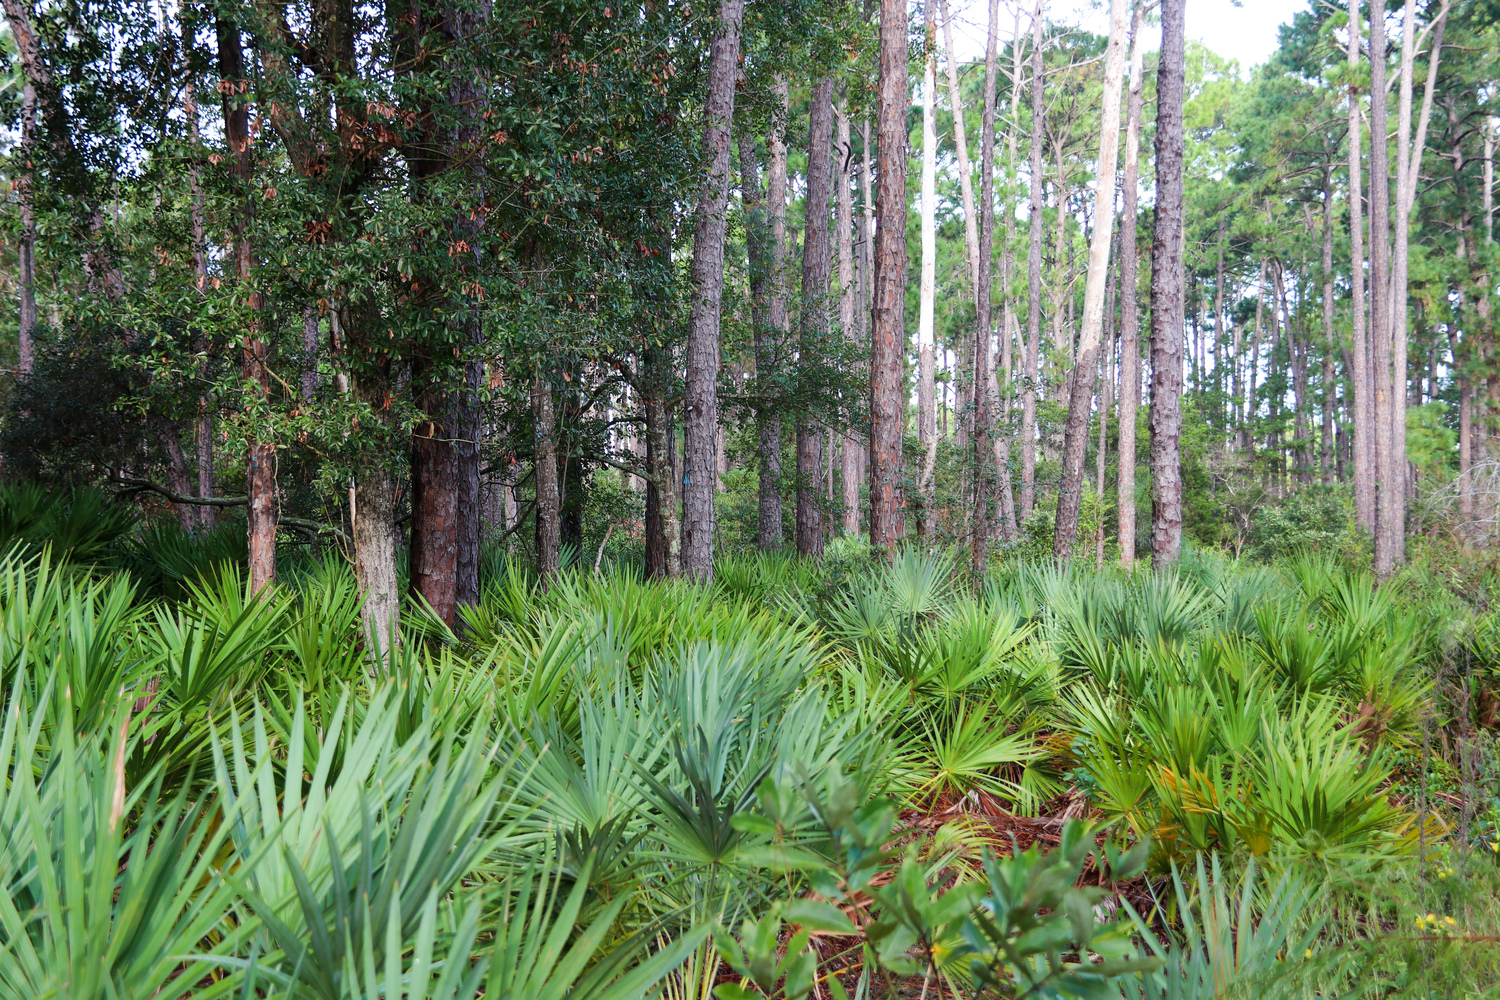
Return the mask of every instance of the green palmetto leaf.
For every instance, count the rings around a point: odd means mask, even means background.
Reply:
[[[11,777],[0,806],[0,879],[0,994],[18,997],[66,996],[72,1000],[223,995],[231,983],[203,987],[181,967],[223,957],[244,937],[245,929],[228,918],[234,904],[233,890],[218,876],[217,861],[228,832],[209,799],[192,800],[185,789],[173,797],[163,795],[160,781],[148,781],[127,794],[123,784],[123,760],[130,750],[123,711],[115,719],[116,735],[74,739],[71,725],[61,726],[50,754],[38,748],[40,712],[30,718],[20,703],[18,684],[12,686],[0,749]],[[58,698],[62,720],[71,723],[71,697],[49,684],[46,696]],[[33,775],[33,761],[42,764],[40,777]]]

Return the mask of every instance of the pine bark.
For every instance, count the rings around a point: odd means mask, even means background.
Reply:
[[[832,168],[833,112],[833,79],[826,76],[814,85],[810,110],[806,205],[803,248],[800,359],[804,365],[825,355],[829,342],[829,293],[831,262],[829,220]],[[823,430],[815,416],[804,410],[797,415],[797,483],[796,538],[798,555],[816,557],[822,555],[824,538],[820,495]]]
[[[1324,178],[1323,209],[1321,222],[1322,236],[1322,316],[1323,332],[1321,380],[1322,384],[1320,450],[1320,479],[1325,484],[1334,483],[1334,440],[1335,376],[1334,359],[1338,341],[1335,327],[1336,307],[1334,295],[1333,246],[1333,199],[1332,172],[1330,167]]]
[[[1395,558],[1392,524],[1396,504],[1404,502],[1404,487],[1398,487],[1394,461],[1391,304],[1389,174],[1387,137],[1385,0],[1372,0],[1370,11],[1371,98],[1370,119],[1371,148],[1370,163],[1370,329],[1372,345],[1377,492],[1374,569],[1382,580],[1394,570]]]
[[[838,273],[840,316],[840,328],[847,343],[856,348],[860,342],[856,306],[858,291],[855,275],[853,197],[854,164],[849,121],[842,106],[837,109],[837,126],[836,149],[838,153],[836,216],[838,236]],[[840,480],[842,491],[842,533],[850,537],[857,535],[859,528],[859,454],[861,445],[852,428],[853,401],[846,401],[844,416],[844,431],[840,456]]]
[[[1362,119],[1358,91],[1352,82],[1349,89],[1349,165],[1351,269],[1351,359],[1352,363],[1354,482],[1356,517],[1361,527],[1372,536],[1376,529],[1375,498],[1375,421],[1373,379],[1365,294],[1364,191],[1362,176]],[[1350,0],[1349,20],[1350,30],[1348,56],[1351,78],[1357,73],[1360,56],[1361,0]]]
[[[1031,67],[1031,120],[1029,176],[1030,197],[1029,216],[1027,340],[1023,368],[1022,467],[1020,518],[1023,522],[1034,507],[1037,434],[1037,388],[1039,373],[1042,298],[1041,275],[1043,232],[1042,174],[1045,110],[1042,50],[1044,25],[1042,0],[1038,0],[1033,12]]]
[[[901,526],[902,496],[902,421],[901,378],[905,317],[906,250],[905,245],[907,131],[906,127],[908,59],[906,4],[903,0],[880,0],[880,65],[877,100],[878,179],[871,345],[871,407],[870,532],[872,548],[888,556],[893,554]]]
[[[1121,237],[1120,322],[1120,388],[1118,424],[1117,523],[1121,565],[1128,569],[1134,565],[1136,532],[1135,475],[1137,411],[1141,384],[1137,297],[1138,275],[1137,243],[1140,134],[1144,107],[1143,85],[1144,69],[1144,0],[1137,0],[1132,19],[1132,47],[1124,164],[1122,181],[1123,193]]]
[[[685,447],[683,489],[682,569],[689,577],[705,582],[712,582],[718,397],[719,336],[724,274],[724,255],[730,175],[731,132],[739,54],[739,39],[744,0],[722,0],[711,49],[702,154],[706,175],[698,203],[691,273],[691,302],[688,328],[684,412]]]
[[[1185,0],[1163,0],[1161,7],[1162,41],[1157,83],[1156,184],[1155,231],[1152,252],[1151,313],[1152,394],[1150,416],[1151,443],[1153,567],[1159,571],[1175,565],[1180,555],[1182,534],[1182,486],[1180,452],[1184,309],[1183,109],[1185,81]]]
[[[555,411],[552,388],[546,379],[540,375],[534,380],[531,392],[534,430],[535,533],[536,570],[543,586],[548,586],[560,570],[561,524],[561,500],[558,478]]]
[[[1093,231],[1091,236],[1082,321],[1064,439],[1062,479],[1054,530],[1054,559],[1068,561],[1077,538],[1084,477],[1084,463],[1089,434],[1089,418],[1095,394],[1099,354],[1104,322],[1104,300],[1109,278],[1109,254],[1113,236],[1115,182],[1120,124],[1120,108],[1126,44],[1126,0],[1111,0],[1109,43],[1106,51]]]

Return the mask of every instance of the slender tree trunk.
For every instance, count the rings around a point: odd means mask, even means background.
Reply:
[[[772,86],[777,107],[766,137],[768,163],[766,192],[760,190],[754,141],[748,129],[739,135],[742,188],[747,201],[753,203],[747,213],[747,238],[750,260],[752,311],[757,377],[764,387],[774,374],[787,323],[784,263],[787,162],[785,131],[789,85],[780,77]],[[781,418],[775,404],[763,403],[757,414],[759,469],[758,514],[758,546],[763,552],[781,549],[783,532],[781,490]]]
[[[1334,359],[1338,341],[1335,328],[1336,308],[1334,296],[1333,247],[1333,205],[1332,168],[1330,164],[1324,177],[1322,224],[1322,310],[1323,332],[1321,381],[1322,381],[1320,453],[1321,480],[1325,484],[1334,483],[1334,444],[1335,374]]]
[[[1183,108],[1185,77],[1184,9],[1186,0],[1161,0],[1162,44],[1157,84],[1156,185],[1155,232],[1152,254],[1151,314],[1152,391],[1150,417],[1153,518],[1153,567],[1159,570],[1175,565],[1180,554],[1182,531],[1182,488],[1180,452],[1183,328],[1184,317]]]
[[[1391,466],[1394,480],[1400,488],[1390,507],[1392,560],[1399,563],[1405,560],[1405,530],[1406,496],[1410,485],[1406,452],[1406,417],[1408,294],[1410,219],[1416,199],[1416,190],[1430,117],[1449,3],[1445,0],[1433,23],[1428,71],[1415,142],[1410,142],[1413,83],[1417,41],[1415,36],[1416,0],[1407,0],[1404,11],[1397,136],[1397,182],[1392,269],[1392,443]]]
[[[556,424],[552,388],[540,374],[534,381],[531,392],[534,426],[535,540],[537,573],[544,587],[560,572],[561,525],[560,520],[561,508],[556,441]]]
[[[647,578],[658,579],[676,577],[680,571],[680,546],[681,532],[677,486],[679,479],[674,468],[675,437],[667,404],[666,396],[671,379],[668,369],[670,361],[668,350],[661,346],[649,346],[644,350],[645,386],[642,402],[646,425],[646,458],[647,466],[645,512],[646,525],[645,568]]]
[[[829,222],[832,164],[833,114],[833,81],[830,77],[819,80],[813,88],[809,124],[809,141],[802,277],[801,364],[824,355],[829,343],[829,292],[831,264]],[[822,505],[817,491],[821,482],[822,429],[811,413],[803,412],[797,416],[797,493],[796,528],[798,553],[804,556],[821,557],[823,545]]]
[[[205,294],[207,285],[207,262],[205,238],[205,197],[202,185],[202,168],[195,162],[189,171],[191,257],[193,264],[195,290],[201,295]],[[199,395],[195,436],[197,496],[205,499],[213,497],[214,447],[214,425],[212,399],[208,392]],[[196,162],[201,140],[196,99],[196,77],[189,73],[184,83],[183,108],[189,131],[189,138]],[[197,529],[205,533],[215,527],[216,509],[206,504],[194,508]],[[204,382],[208,383],[212,343],[209,337],[203,337],[199,342],[205,356],[200,369]],[[185,5],[181,16],[184,52],[188,49],[192,29]]]
[[[429,417],[414,427],[411,440],[411,500],[412,510],[409,555],[409,587],[413,601],[425,601],[442,621],[451,627],[455,624],[458,549],[457,530],[458,473],[452,440],[455,430],[446,420],[446,399],[432,378],[433,359],[420,357],[413,361],[412,383],[424,386],[416,404]]]
[[[936,453],[935,334],[936,243],[935,221],[936,209],[936,159],[937,155],[936,112],[935,4],[926,3],[926,56],[923,83],[923,113],[920,220],[921,258],[918,335],[919,379],[918,389],[919,411],[918,438],[926,448],[922,481],[922,515],[918,520],[918,534],[925,534],[923,527],[931,518],[931,499],[927,494],[930,483],[930,472]]]
[[[1054,558],[1065,561],[1070,559],[1078,531],[1090,413],[1095,393],[1099,351],[1104,323],[1104,302],[1109,276],[1109,253],[1112,240],[1116,169],[1119,143],[1121,90],[1126,50],[1126,0],[1111,0],[1109,44],[1106,52],[1093,229],[1090,245],[1082,322],[1064,440],[1062,479],[1054,531]]]
[[[265,296],[254,284],[254,260],[248,224],[254,209],[254,199],[248,190],[253,178],[254,162],[250,143],[248,103],[239,97],[239,88],[224,87],[223,106],[225,138],[229,149],[233,175],[241,190],[242,208],[232,225],[234,258],[237,277],[246,294],[250,308],[249,329],[243,345],[242,376],[263,399],[269,397],[268,343],[261,337]],[[274,579],[276,523],[275,498],[275,444],[253,439],[248,443],[246,471],[250,589],[256,592]],[[240,31],[237,24],[221,19],[217,23],[219,70],[221,81],[234,82],[246,79]]]
[[[1037,434],[1037,386],[1039,371],[1042,296],[1041,277],[1043,226],[1042,182],[1045,109],[1042,50],[1044,33],[1042,0],[1037,0],[1033,13],[1031,67],[1031,119],[1029,180],[1030,196],[1029,219],[1027,340],[1023,374],[1021,521],[1029,516],[1034,505]]]
[[[722,0],[711,51],[702,153],[707,172],[697,208],[692,267],[692,291],[688,333],[684,428],[685,436],[683,495],[682,569],[688,576],[711,583],[713,572],[714,509],[718,399],[719,336],[730,167],[730,142],[739,54],[739,37],[744,0]]]
[[[1395,558],[1392,527],[1395,506],[1404,500],[1404,488],[1398,488],[1394,464],[1391,301],[1389,184],[1385,64],[1386,41],[1384,0],[1372,0],[1370,13],[1371,93],[1370,127],[1371,141],[1370,170],[1370,294],[1375,423],[1377,486],[1377,515],[1375,537],[1375,571],[1382,580],[1394,570]]]
[[[1362,132],[1360,104],[1356,86],[1351,82],[1349,93],[1349,183],[1350,196],[1352,370],[1353,398],[1353,439],[1356,516],[1361,527],[1372,536],[1376,529],[1375,498],[1375,421],[1372,367],[1366,321],[1364,225],[1361,140]],[[1360,29],[1361,2],[1350,0],[1349,23],[1351,27],[1348,54],[1351,77],[1357,74],[1362,33]]]
[[[876,206],[879,224],[875,240],[875,279],[871,342],[871,505],[870,528],[872,547],[889,557],[893,553],[902,524],[902,423],[901,374],[904,342],[906,262],[905,235],[906,201],[907,20],[905,0],[880,0],[880,69],[878,87],[878,188]]]
[[[837,183],[838,275],[840,312],[840,325],[845,341],[856,347],[860,341],[856,314],[857,286],[855,276],[854,241],[854,217],[852,193],[854,171],[850,124],[842,106],[837,111],[837,130],[836,147],[840,160],[836,173]],[[859,460],[860,444],[852,428],[852,401],[846,401],[844,431],[841,451],[842,531],[845,536],[853,537],[859,533]]]
[[[992,283],[995,187],[994,168],[996,132],[996,88],[999,20],[999,1],[990,0],[986,46],[984,99],[980,145],[981,179],[978,260],[976,295],[977,312],[974,338],[975,410],[972,432],[975,474],[975,507],[972,524],[971,549],[971,567],[975,581],[982,581],[986,570],[991,511],[991,448],[992,414],[995,403],[991,370],[993,356],[992,313]]]
[[[1120,395],[1118,425],[1117,522],[1121,565],[1128,569],[1134,565],[1136,530],[1135,478],[1137,410],[1141,384],[1137,297],[1138,277],[1137,242],[1140,131],[1143,117],[1144,39],[1144,0],[1136,0],[1132,21],[1132,48],[1123,176],[1123,212],[1121,232],[1121,293]]]

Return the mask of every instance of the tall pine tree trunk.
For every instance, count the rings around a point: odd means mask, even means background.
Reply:
[[[1353,384],[1354,482],[1356,517],[1361,527],[1372,536],[1376,529],[1375,498],[1375,421],[1373,381],[1365,289],[1364,202],[1362,174],[1362,117],[1356,83],[1351,82],[1349,90],[1349,166],[1351,273],[1351,380]],[[1356,79],[1360,55],[1361,1],[1350,0],[1348,57],[1351,80]]]
[[[829,205],[831,190],[833,124],[833,79],[826,76],[814,85],[810,110],[806,205],[803,252],[800,362],[804,365],[824,355],[829,347],[829,290],[830,276]],[[822,555],[824,538],[821,503],[818,494],[821,477],[822,430],[812,414],[803,411],[797,417],[797,493],[796,528],[798,554],[816,557]]]
[[[1145,0],[1136,0],[1132,21],[1132,48],[1123,177],[1123,211],[1121,232],[1120,391],[1118,424],[1117,523],[1121,565],[1129,569],[1134,564],[1136,531],[1135,475],[1136,453],[1136,424],[1141,380],[1137,299],[1138,275],[1137,242],[1140,133],[1143,115],[1144,38],[1143,27]]]
[[[1027,339],[1023,367],[1022,466],[1020,517],[1023,522],[1034,506],[1037,435],[1037,385],[1039,374],[1042,296],[1041,277],[1043,233],[1042,173],[1045,110],[1042,50],[1044,29],[1042,0],[1038,0],[1033,13],[1033,32],[1031,62],[1031,120],[1029,176],[1030,196],[1029,219]]]
[[[1126,41],[1126,0],[1111,0],[1109,43],[1106,52],[1094,215],[1085,288],[1083,316],[1064,439],[1062,479],[1054,531],[1054,559],[1069,560],[1078,531],[1090,413],[1095,393],[1099,351],[1104,323],[1104,300],[1109,278],[1109,253],[1112,240],[1116,168],[1120,123],[1121,86],[1123,78]]]
[[[683,492],[682,566],[687,575],[705,582],[712,581],[716,452],[718,417],[717,381],[719,362],[719,338],[730,165],[731,132],[739,54],[739,37],[744,0],[722,0],[711,50],[702,152],[706,175],[697,208],[691,275],[691,302],[688,332],[684,420],[685,442]]]
[[[1377,510],[1374,569],[1382,580],[1392,573],[1395,563],[1394,519],[1396,506],[1404,502],[1404,472],[1398,480],[1394,462],[1391,299],[1389,182],[1385,59],[1386,45],[1384,0],[1372,0],[1370,11],[1371,93],[1370,127],[1371,141],[1370,170],[1370,304],[1374,394],[1377,485]]]
[[[836,149],[840,158],[837,172],[836,222],[838,235],[838,276],[841,331],[846,342],[856,348],[860,341],[856,312],[857,286],[855,276],[854,241],[854,219],[852,189],[854,164],[849,121],[842,106],[837,109],[837,128]],[[846,401],[840,472],[843,535],[853,537],[859,531],[859,441],[852,428],[852,401]]]
[[[1333,246],[1333,199],[1332,170],[1330,165],[1324,177],[1322,224],[1322,319],[1323,323],[1321,424],[1320,447],[1320,479],[1325,484],[1334,483],[1334,442],[1335,376],[1334,359],[1338,341],[1335,327],[1336,305],[1334,297]]]
[[[1184,0],[1163,0],[1161,8],[1162,42],[1157,84],[1156,183],[1155,232],[1152,251],[1151,318],[1152,393],[1150,415],[1151,442],[1153,567],[1159,570],[1175,565],[1180,555],[1182,532],[1182,485],[1180,451],[1184,310],[1183,108],[1185,81]]]
[[[991,515],[991,459],[990,436],[994,401],[990,371],[992,360],[992,279],[994,228],[994,158],[996,135],[996,89],[999,6],[998,0],[990,0],[985,61],[985,81],[980,144],[981,184],[976,302],[977,310],[974,337],[975,414],[972,432],[974,454],[975,484],[971,547],[971,567],[975,581],[982,580],[986,569]]]
[[[888,556],[893,554],[901,526],[902,494],[902,422],[901,373],[905,339],[905,289],[907,264],[905,243],[907,131],[906,127],[908,59],[906,3],[902,0],[880,0],[880,65],[877,100],[878,180],[871,343],[871,403],[870,534],[873,549]]]
[[[531,390],[532,413],[534,424],[535,544],[537,573],[545,588],[560,570],[561,524],[561,498],[558,477],[555,412],[552,387],[544,376],[538,373]]]

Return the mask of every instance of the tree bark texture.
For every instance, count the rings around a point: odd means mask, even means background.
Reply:
[[[902,495],[902,424],[901,371],[905,339],[906,219],[907,16],[905,0],[880,0],[880,65],[878,89],[878,183],[876,210],[879,222],[875,240],[874,289],[871,342],[871,501],[870,532],[872,548],[888,556],[893,553],[901,527]]]
[[[853,188],[854,172],[850,124],[843,108],[837,108],[836,152],[838,159],[835,175],[837,188],[836,207],[840,328],[846,342],[857,348],[860,343],[856,307],[858,291],[855,277]],[[840,472],[842,520],[841,528],[844,535],[852,537],[859,531],[859,490],[861,445],[853,430],[854,400],[846,401],[844,413],[844,431],[840,456]]]
[[[991,427],[995,402],[992,386],[992,281],[994,230],[994,167],[996,135],[996,80],[997,76],[999,0],[990,0],[985,55],[985,79],[980,143],[981,183],[977,280],[975,293],[976,319],[973,344],[975,409],[972,430],[975,485],[970,545],[972,576],[977,581],[983,579],[987,566],[993,483]]]
[[[1122,199],[1120,305],[1120,383],[1118,424],[1117,523],[1121,565],[1127,569],[1133,566],[1135,557],[1136,521],[1135,491],[1136,425],[1141,380],[1140,376],[1139,323],[1137,304],[1138,271],[1137,244],[1140,133],[1143,115],[1144,39],[1144,0],[1137,0],[1133,12],[1130,78],[1122,185]]]
[[[833,79],[825,76],[814,84],[810,109],[806,207],[803,248],[800,364],[825,356],[830,342],[829,298],[831,263],[829,216],[832,175],[833,108]],[[796,537],[798,555],[817,557],[822,555],[824,539],[822,502],[818,488],[822,479],[823,428],[815,415],[804,410],[797,415],[797,482]]]
[[[1151,443],[1153,567],[1159,570],[1175,565],[1180,555],[1182,531],[1182,486],[1180,452],[1184,312],[1184,251],[1183,162],[1184,152],[1183,109],[1185,82],[1184,0],[1163,0],[1161,8],[1162,42],[1157,84],[1156,183],[1155,231],[1152,252],[1151,310],[1152,392],[1150,418]]]
[[[560,570],[561,523],[561,499],[559,486],[556,441],[556,424],[552,386],[540,374],[533,383],[531,392],[534,427],[535,536],[536,568],[542,585],[546,588]]]
[[[730,170],[731,132],[739,54],[739,37],[744,0],[722,0],[711,49],[702,154],[706,174],[695,215],[684,410],[685,443],[683,493],[682,568],[687,575],[705,582],[712,581],[717,418],[718,414],[717,388],[720,320],[724,274],[724,255]]]

